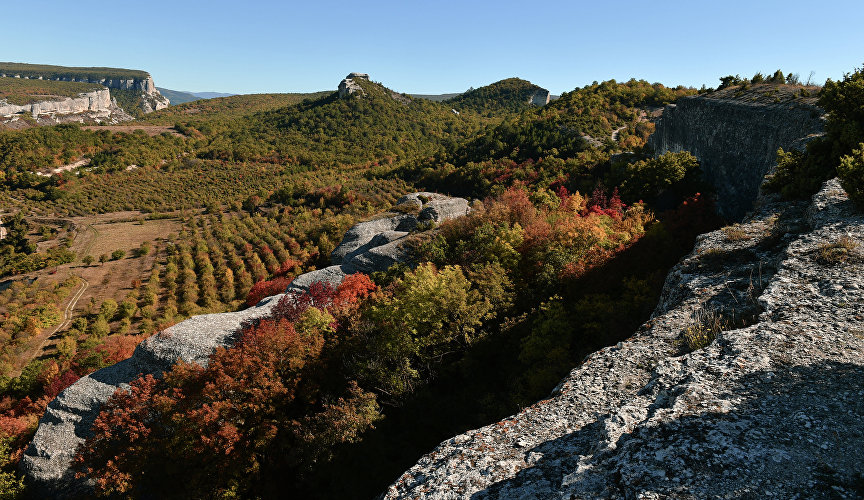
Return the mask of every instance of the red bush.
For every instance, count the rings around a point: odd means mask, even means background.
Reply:
[[[283,293],[291,282],[293,278],[278,277],[267,281],[260,281],[251,287],[246,299],[246,304],[251,307],[256,304],[261,300],[267,297]]]

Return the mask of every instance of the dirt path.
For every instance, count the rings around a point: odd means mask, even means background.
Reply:
[[[611,135],[611,138],[613,142],[617,141],[620,132],[627,128],[626,124],[614,130]]]
[[[89,283],[86,279],[82,278],[82,286],[73,296],[64,309],[64,321],[59,325],[44,339],[39,344],[38,349],[43,356],[48,351],[50,347],[56,347],[56,343],[60,338],[59,336],[55,337],[57,333],[66,328],[72,319],[72,312],[80,299],[89,285]]]
[[[72,312],[80,299],[90,284],[87,280],[80,278],[82,282],[81,286],[69,300],[64,310],[63,320],[54,330],[49,333],[40,334],[33,342],[26,352],[19,357],[23,362],[19,368],[10,374],[13,378],[18,376],[26,365],[33,359],[37,357],[42,358],[50,348],[55,346],[60,337],[56,335],[67,326],[72,321]]]

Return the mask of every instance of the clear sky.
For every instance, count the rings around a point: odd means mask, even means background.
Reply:
[[[813,70],[815,82],[838,78],[864,63],[864,0],[822,1],[777,0],[657,2],[613,1],[433,1],[317,0],[301,2],[252,0],[71,2],[67,0],[14,0],[2,5],[4,22],[0,38],[0,61],[83,66],[110,66],[147,70],[159,86],[176,90],[245,93],[270,92],[301,92],[334,89],[349,71],[365,72],[394,90],[409,93],[459,92],[515,75],[558,93],[599,80],[640,78],[669,85],[716,86],[721,75],[740,73],[744,76],[781,69],[807,77]]]

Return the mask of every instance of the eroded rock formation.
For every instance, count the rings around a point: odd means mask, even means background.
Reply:
[[[22,105],[10,104],[4,100],[0,100],[0,116],[8,116],[26,112],[36,118],[41,115],[64,115],[86,113],[107,118],[111,112],[112,103],[109,89],[102,89],[80,94],[79,96],[55,100],[48,100]]]
[[[403,246],[406,237],[422,223],[438,223],[467,214],[469,209],[468,202],[463,198],[453,198],[434,193],[422,192],[405,195],[398,200],[394,208],[395,212],[389,212],[369,221],[358,223],[347,231],[343,239],[330,255],[333,265],[298,277],[290,284],[289,289],[307,289],[313,283],[320,281],[336,285],[340,284],[346,275],[358,272],[368,273],[385,270],[394,264],[406,261],[407,254]]]
[[[267,316],[284,293],[263,300],[253,307],[237,312],[196,316],[175,325],[143,341],[135,350],[131,358],[82,378],[59,394],[49,405],[21,462],[21,466],[38,495],[49,497],[70,497],[88,493],[90,486],[86,482],[76,480],[70,466],[77,447],[90,433],[90,428],[104,402],[117,390],[143,374],[161,375],[179,359],[204,366],[216,348],[234,345],[236,333],[243,322]],[[322,281],[337,285],[348,273],[385,270],[394,263],[401,261],[408,255],[400,246],[408,232],[417,228],[418,224],[429,221],[439,222],[468,213],[467,200],[430,193],[414,193],[401,197],[394,208],[405,213],[388,213],[377,219],[355,225],[346,235],[342,243],[333,253],[332,260],[341,264],[298,276],[288,289],[288,293],[303,290],[316,281]]]
[[[701,236],[694,250],[668,275],[663,296],[652,317],[632,338],[591,355],[562,382],[550,397],[509,418],[445,441],[399,478],[389,489],[384,498],[744,498],[858,498],[862,493],[864,453],[864,277],[864,217],[854,209],[836,180],[828,182],[809,204],[767,200],[746,223]],[[725,330],[709,346],[684,355],[680,336],[707,309],[749,324]],[[855,249],[832,257],[829,249],[843,240]]]
[[[751,209],[763,178],[776,163],[776,149],[802,149],[807,140],[823,132],[822,110],[815,105],[815,98],[801,96],[799,88],[770,85],[756,85],[745,91],[735,87],[711,93],[682,98],[665,108],[649,141],[657,154],[688,150],[699,159],[706,180],[716,188],[719,211],[731,219],[738,219]]]

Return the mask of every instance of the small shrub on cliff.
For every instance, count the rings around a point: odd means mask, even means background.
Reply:
[[[860,208],[864,208],[864,143],[860,143],[858,149],[853,150],[852,154],[842,157],[837,170],[841,184],[848,194],[851,200]]]

